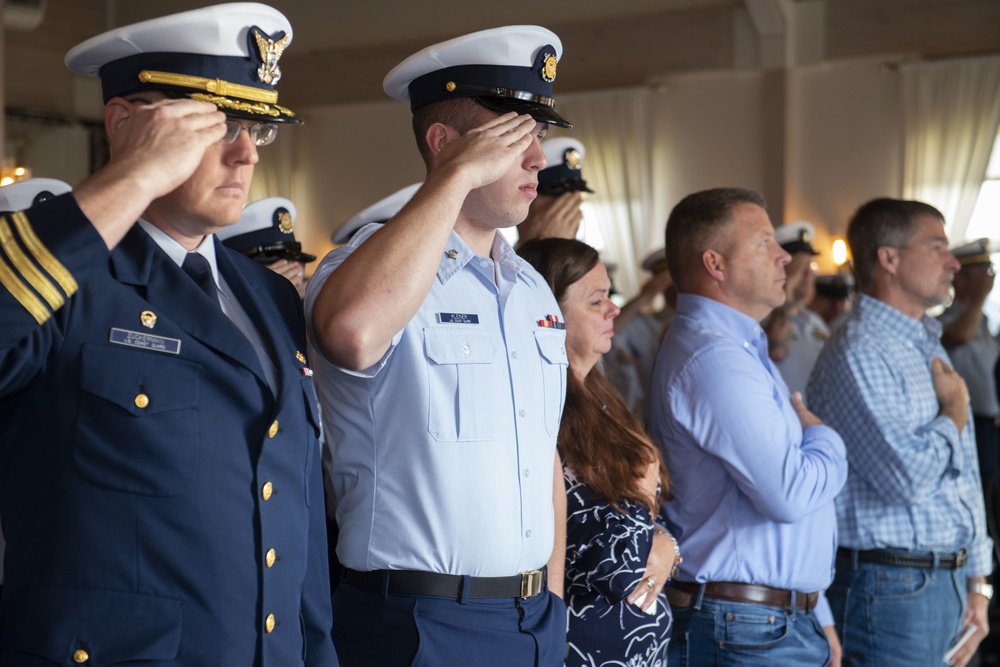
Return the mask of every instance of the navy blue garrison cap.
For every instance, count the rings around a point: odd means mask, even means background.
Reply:
[[[300,119],[290,110],[277,104],[278,96],[275,86],[281,78],[279,59],[292,38],[291,24],[280,12],[263,4],[246,2],[216,5],[124,26],[94,37],[72,48],[65,57],[66,66],[74,72],[101,78],[104,102],[116,96],[149,90],[171,92],[191,98],[214,103],[231,117],[270,122],[301,123]]]
[[[530,115],[537,121],[568,128],[572,125],[555,112],[552,88],[562,48],[559,38],[549,30],[536,26],[508,26],[472,33],[425,48],[400,63],[384,78],[383,87],[389,96],[402,101],[409,101],[413,112],[434,102],[466,97],[472,98],[485,107],[499,113],[514,111]]]

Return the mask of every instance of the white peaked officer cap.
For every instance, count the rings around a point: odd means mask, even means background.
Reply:
[[[281,13],[271,7],[257,3],[231,3],[207,7],[124,26],[94,37],[72,48],[65,57],[66,66],[74,72],[101,78],[104,102],[115,96],[149,90],[163,91],[214,103],[230,117],[269,122],[300,123],[300,119],[288,109],[277,104],[278,96],[275,86],[281,78],[279,59],[292,40],[292,26]]]
[[[815,251],[811,243],[815,235],[814,227],[810,223],[803,221],[798,221],[779,226],[775,231],[775,241],[788,253],[804,252],[814,255],[820,254]]]
[[[582,168],[586,152],[582,143],[576,139],[565,137],[544,140],[541,145],[546,158],[547,167],[538,173],[538,192],[542,194],[558,196],[567,192],[578,191],[592,193],[582,175]]]
[[[282,197],[270,197],[253,202],[244,208],[239,221],[216,232],[216,236],[227,246],[251,257],[261,263],[268,264],[283,259],[307,263],[315,260],[316,256],[301,252],[301,246],[294,236],[294,222],[297,216],[296,207],[292,201]]]
[[[31,178],[0,187],[0,212],[14,212],[27,209],[37,203],[71,191],[71,186],[61,180],[46,178]]]
[[[512,111],[530,115],[537,121],[570,128],[571,124],[555,112],[552,85],[556,77],[557,62],[563,52],[561,42],[555,34],[543,27],[522,25],[496,28],[472,33],[430,46],[411,56],[395,67],[382,82],[385,92],[394,99],[410,102],[412,112],[432,103],[450,99],[471,98],[487,108],[500,113]]]
[[[339,244],[346,243],[357,230],[367,224],[377,222],[382,224],[397,214],[424,183],[420,182],[408,186],[380,200],[353,216],[339,227],[331,236],[332,241]]]
[[[659,273],[668,268],[666,257],[665,248],[660,248],[648,254],[643,260],[641,266],[645,270],[654,273]]]
[[[989,244],[988,238],[981,238],[976,240],[955,248],[950,251],[961,265],[987,264],[991,263]]]

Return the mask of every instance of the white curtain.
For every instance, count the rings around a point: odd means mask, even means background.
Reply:
[[[904,146],[903,194],[905,198],[927,202],[938,208],[945,216],[949,237],[954,244],[963,241],[986,171],[1000,123],[1000,56],[908,65],[903,67]]]
[[[560,95],[557,110],[575,126],[567,133],[584,143],[586,155],[582,170],[584,179],[595,193],[588,202],[587,211],[595,217],[605,244],[602,254],[605,261],[616,261],[615,286],[626,298],[636,294],[639,288],[638,267],[645,253],[646,228],[652,213],[652,175],[650,109],[650,90],[643,88]]]
[[[299,128],[289,126],[279,126],[279,138],[272,144],[258,149],[259,161],[255,168],[254,175],[249,191],[247,203],[274,196],[280,196],[295,200],[295,193],[293,192],[295,172],[295,137],[291,134]]]

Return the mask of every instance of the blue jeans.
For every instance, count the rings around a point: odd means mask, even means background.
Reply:
[[[918,569],[863,563],[838,557],[834,581],[827,593],[843,649],[843,663],[844,667],[867,665],[875,666],[896,665],[940,667],[944,664],[943,657],[959,634],[965,607],[965,569]]]
[[[781,608],[755,604],[731,602],[721,600],[696,598],[690,607],[673,607],[674,620],[673,633],[668,649],[668,664],[672,667],[827,667],[830,655],[828,641],[814,612],[790,611]]]

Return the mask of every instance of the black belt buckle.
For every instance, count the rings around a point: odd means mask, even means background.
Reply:
[[[544,578],[541,570],[531,570],[521,573],[521,586],[520,595],[521,599],[526,599],[534,596],[540,593],[544,584]]]

